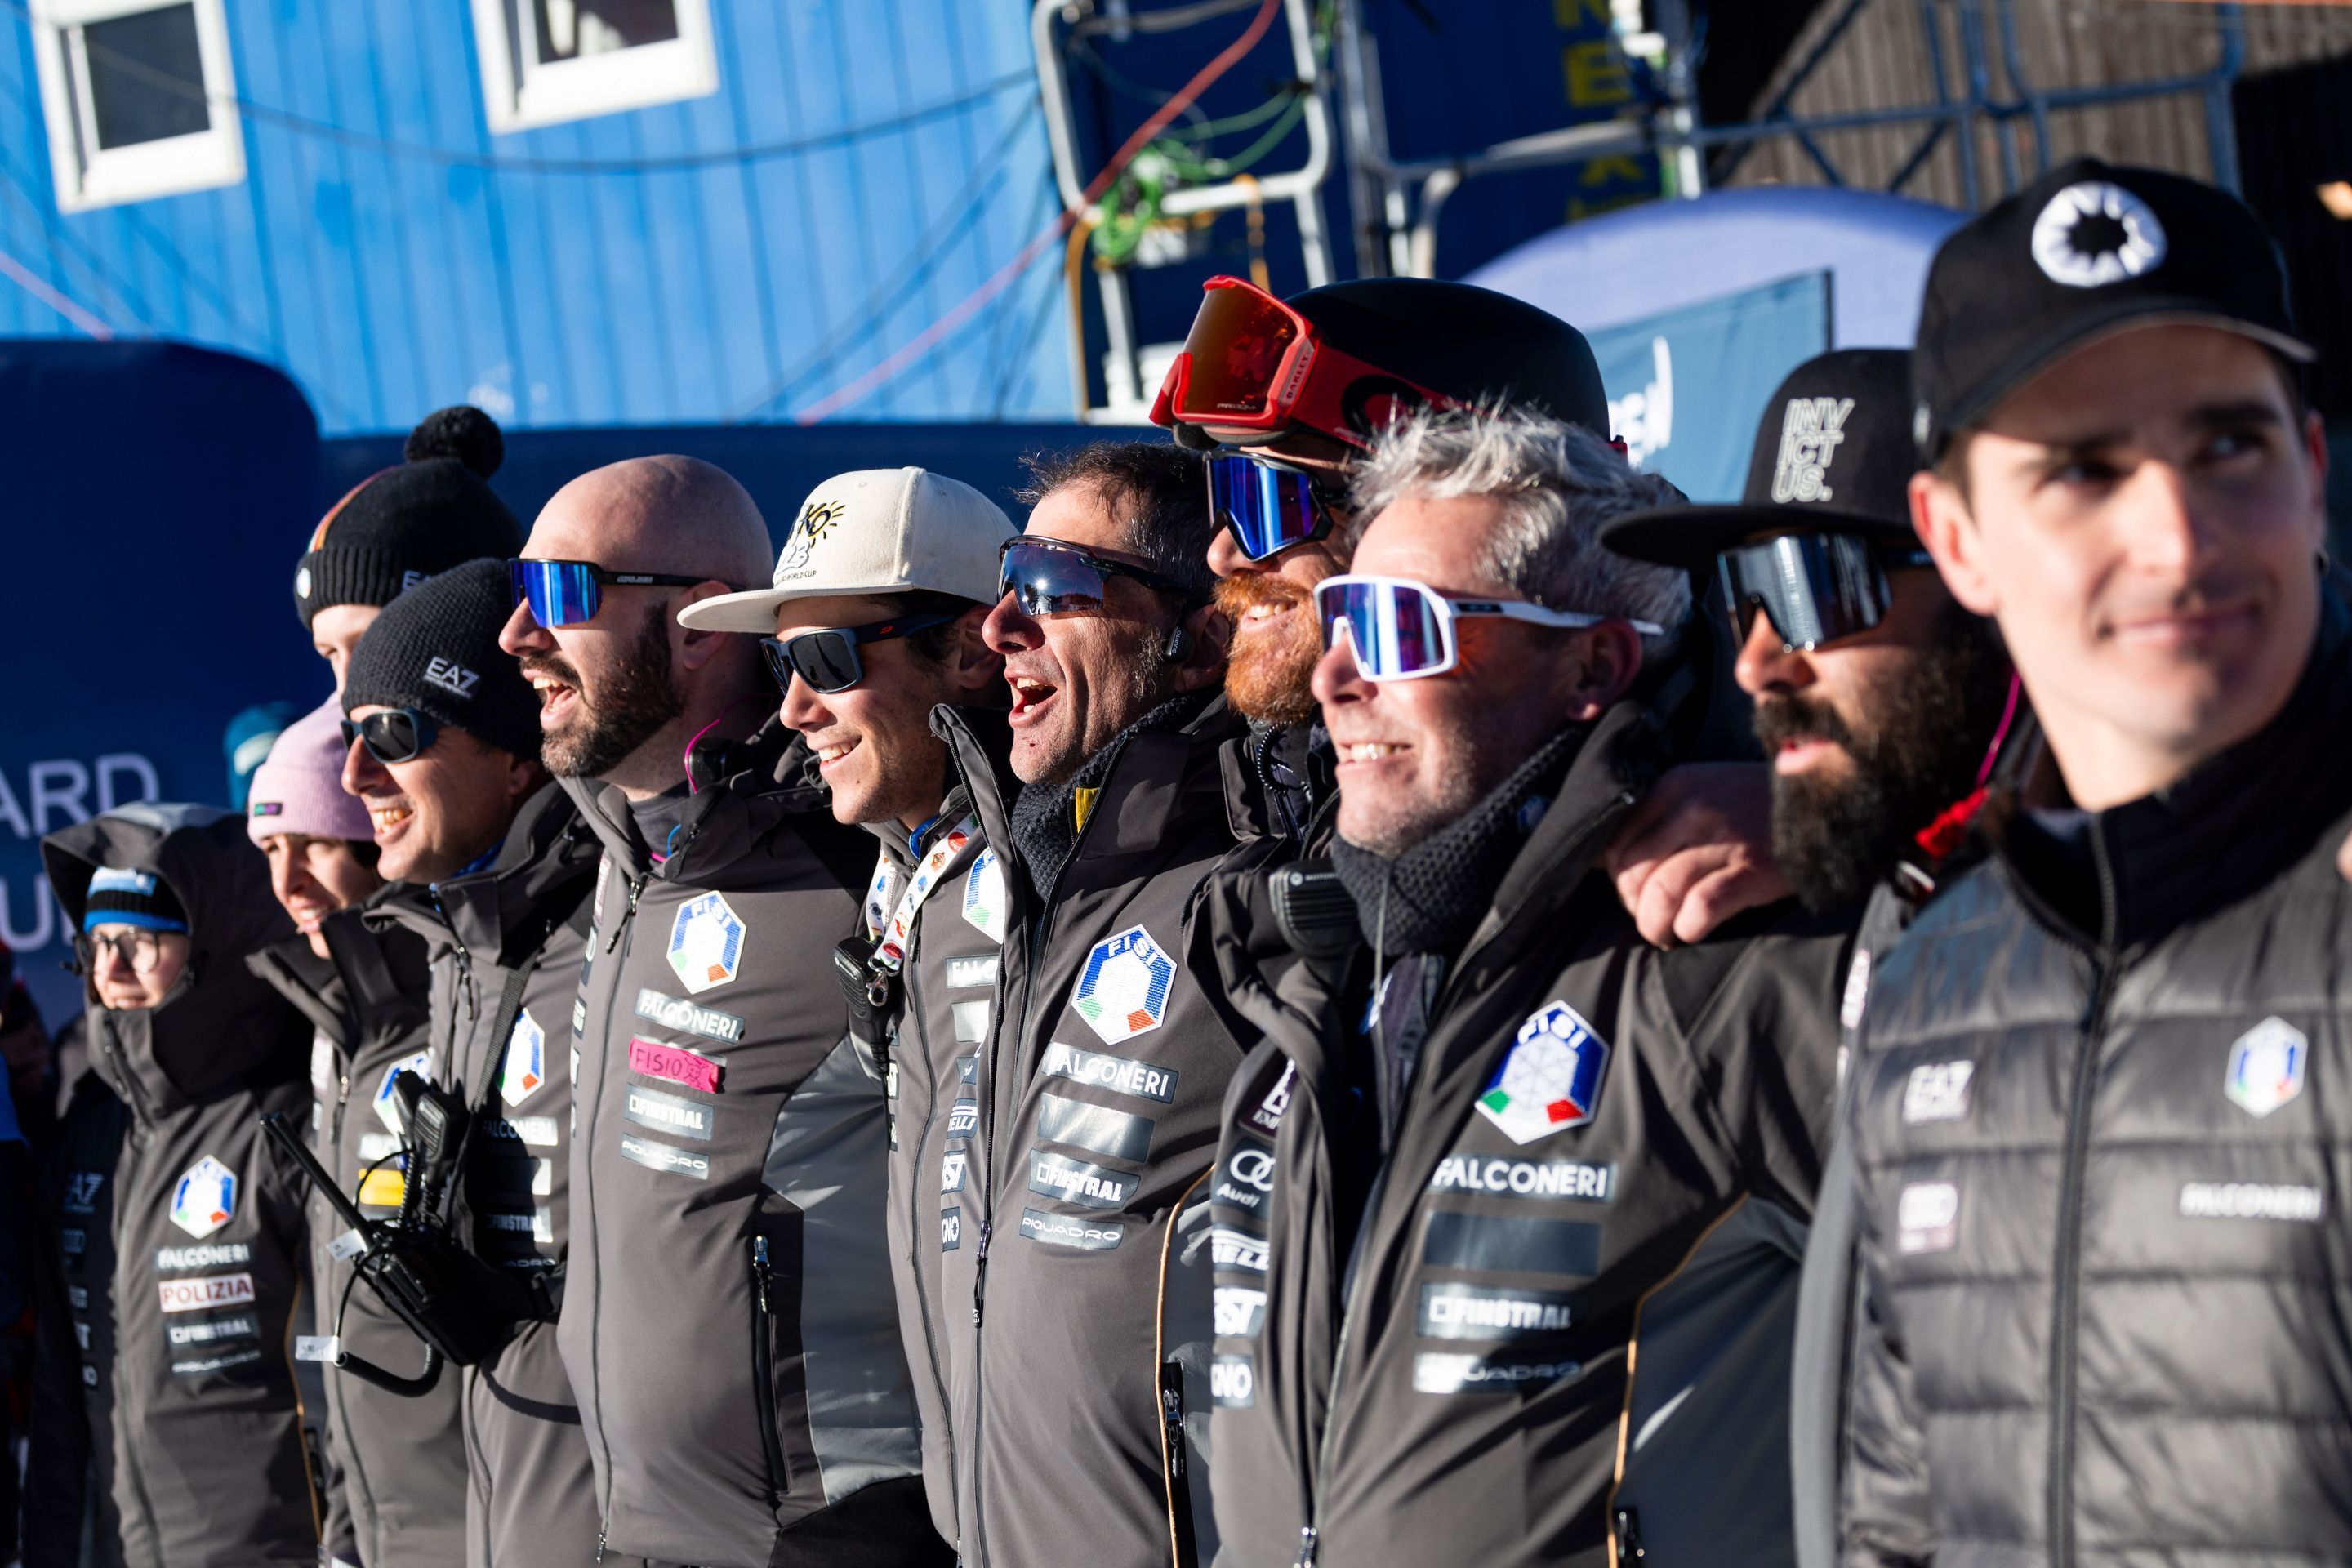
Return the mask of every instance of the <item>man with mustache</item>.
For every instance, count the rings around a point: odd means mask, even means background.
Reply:
[[[2352,716],[2352,616],[2324,555],[2326,445],[2297,374],[2313,352],[2295,333],[2275,247],[2235,197],[2179,176],[2077,159],[1955,231],[1931,265],[1916,352],[1913,521],[1955,600],[1996,621],[2040,722],[2062,794],[2044,803],[2000,796],[1982,814],[1992,858],[1946,888],[1871,972],[1842,1130],[1858,1171],[1861,1269],[1836,1561],[1850,1564],[2320,1561],[2343,1554],[2352,1527],[2340,1479],[2352,1425],[2337,1390],[2352,1345],[2343,1327],[2344,1081],[2352,898],[2334,863],[2352,807],[2352,779],[2337,763]]]
[[[1838,350],[1799,365],[1766,403],[1741,502],[1637,513],[1611,524],[1603,541],[1620,554],[1720,577],[1734,616],[1737,682],[1756,701],[1755,728],[1769,759],[1770,856],[1804,903],[1816,910],[1863,910],[1846,994],[1859,1001],[1873,963],[1933,895],[1979,806],[1995,765],[2029,730],[1996,629],[1958,605],[1945,589],[1909,523],[1907,485],[1915,465],[1907,351]],[[1843,1316],[1824,1304],[1848,1300],[1856,1202],[1850,1149],[1832,1147],[1806,1242],[1790,1384],[1797,1542],[1801,1561],[1827,1563],[1833,1529],[1839,1417],[1844,1391]],[[1727,795],[1754,787],[1755,763],[1696,764],[1677,773]],[[1842,1018],[1843,1047],[1852,1047],[1856,1017]]]
[[[884,1087],[867,1051],[850,1037],[834,951],[855,930],[875,850],[869,836],[835,821],[808,749],[773,720],[777,700],[752,639],[682,622],[680,613],[766,577],[771,546],[758,506],[729,475],[697,459],[668,456],[619,462],[572,480],[542,509],[513,573],[514,604],[501,639],[540,694],[543,753],[603,847],[579,997],[566,1022],[579,1049],[570,1168],[575,1226],[557,1334],[591,1448],[601,1553],[725,1568],[888,1568],[948,1562],[924,1501],[916,1408],[895,1311],[884,1211],[887,1125]],[[833,507],[811,504],[793,520],[777,571],[782,578],[866,545]]]
[[[1091,1563],[1111,1568],[1205,1564],[1218,1557],[1205,1473],[1211,1307],[1206,1237],[1218,1104],[1243,1048],[1229,1031],[1220,995],[1182,969],[1185,921],[1203,875],[1233,845],[1219,760],[1237,729],[1219,698],[1226,635],[1204,563],[1210,529],[1198,458],[1157,442],[1100,444],[1035,460],[1025,531],[1001,547],[1001,597],[982,627],[1013,696],[1005,721],[943,708],[937,716],[991,847],[964,882],[965,908],[1001,940],[992,1019],[975,1048],[971,1097],[951,1108],[937,1184],[942,1292],[971,1310],[950,1313],[947,1351],[959,1553],[973,1568]],[[990,744],[989,731],[1009,720],[1009,744]]]

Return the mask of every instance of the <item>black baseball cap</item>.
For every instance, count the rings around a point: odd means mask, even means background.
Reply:
[[[2180,175],[2084,158],[2068,162],[1964,225],[1946,239],[1930,266],[1915,353],[1915,436],[1922,458],[1933,462],[1954,433],[1984,416],[2005,397],[2068,353],[2129,327],[2172,322],[2208,325],[2240,333],[2300,363],[2318,357],[2293,325],[2284,269],[2272,237],[2251,209],[2226,191]]]
[[[1659,509],[1628,515],[1602,528],[1602,542],[1620,555],[1698,572],[1709,571],[1719,552],[1755,539],[1798,532],[1853,534],[1902,550],[1916,547],[1908,510],[1907,482],[1918,466],[1911,432],[1911,353],[1896,347],[1835,350],[1802,363],[1785,378],[1767,404],[1758,429],[1742,500],[1737,503]]]

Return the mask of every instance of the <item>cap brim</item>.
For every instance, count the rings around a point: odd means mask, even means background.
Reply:
[[[1698,572],[1708,571],[1720,552],[1759,538],[1796,534],[1846,533],[1882,537],[1890,542],[1908,542],[1916,537],[1908,522],[1898,522],[1878,516],[1840,512],[1824,508],[1738,504],[1720,504],[1659,509],[1631,514],[1604,526],[1601,537],[1605,548],[1628,558]]]
[[[2008,395],[2073,353],[2129,331],[2165,325],[2192,325],[2214,328],[2252,340],[2299,363],[2315,363],[2320,353],[2311,343],[2269,326],[2212,310],[2207,302],[2191,299],[2145,298],[2122,303],[2110,311],[2081,318],[2058,338],[2036,347],[1986,380],[1937,420],[1936,439],[1940,444],[1953,432],[1979,420]]]
[[[763,636],[774,636],[777,625],[777,608],[796,600],[817,597],[887,596],[934,591],[969,598],[959,588],[896,580],[870,584],[820,583],[734,593],[700,601],[678,612],[677,622],[689,629],[727,631]],[[993,597],[975,603],[993,604]]]

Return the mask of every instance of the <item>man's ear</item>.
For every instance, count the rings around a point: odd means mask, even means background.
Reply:
[[[1984,567],[1981,542],[1968,503],[1958,486],[1934,471],[1916,472],[1908,483],[1908,496],[1915,532],[1934,561],[1948,592],[1964,608],[1980,616],[1992,617],[1997,613],[1999,597]]]
[[[509,752],[505,782],[509,799],[519,803],[535,794],[551,776],[538,758],[516,756]]]
[[[1174,681],[1175,689],[1182,693],[1221,687],[1224,677],[1227,654],[1234,628],[1232,619],[1211,600],[1187,613],[1178,623],[1190,639],[1183,658],[1177,662]]]
[[[731,585],[717,580],[707,580],[691,587],[671,602],[668,612],[675,643],[675,663],[688,671],[698,670],[725,652],[743,634],[687,627],[677,625],[677,615],[694,603],[737,591]]]
[[[1003,657],[987,647],[982,629],[992,606],[976,604],[958,616],[949,628],[953,641],[945,667],[952,700],[959,705],[975,705],[982,701],[1003,697]]]
[[[1609,620],[1577,634],[1572,640],[1575,650],[1563,667],[1564,689],[1559,695],[1567,718],[1580,723],[1596,720],[1631,689],[1641,669],[1643,656],[1639,636],[1624,620]]]

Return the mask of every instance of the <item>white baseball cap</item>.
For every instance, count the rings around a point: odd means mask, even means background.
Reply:
[[[991,605],[999,595],[999,546],[1019,531],[1004,511],[971,486],[917,467],[852,471],[826,479],[810,493],[788,533],[769,589],[740,592],[699,601],[678,613],[678,623],[689,628],[773,635],[776,606],[792,600],[820,595],[884,595],[927,589]]]

